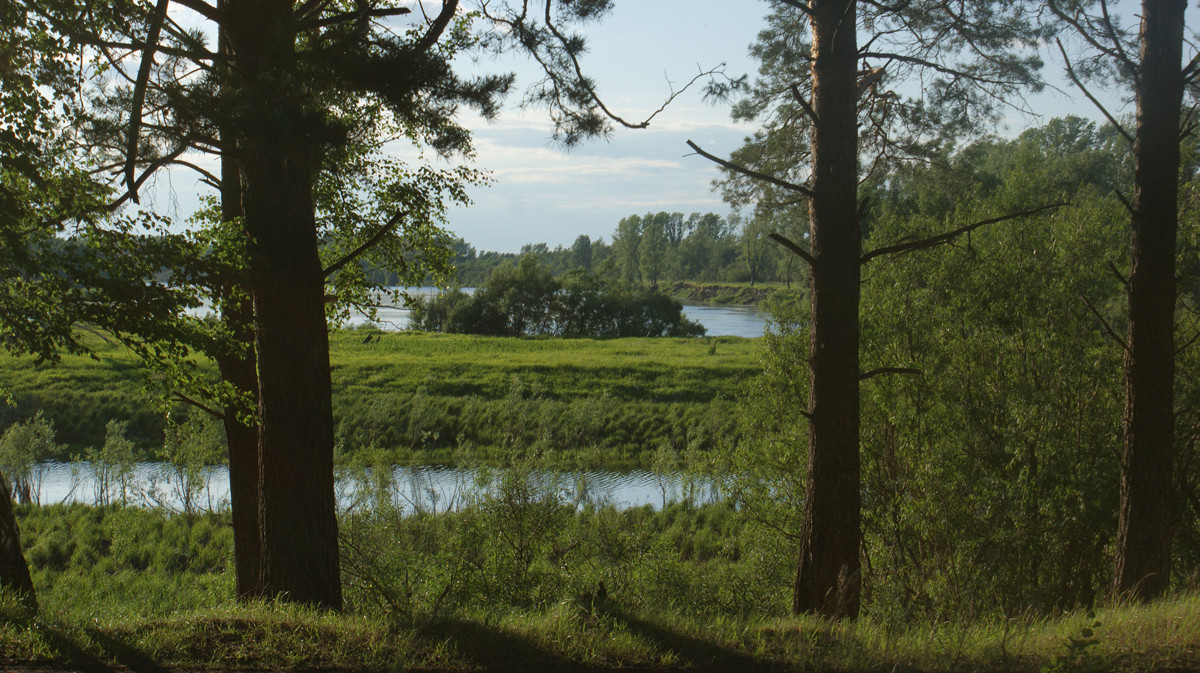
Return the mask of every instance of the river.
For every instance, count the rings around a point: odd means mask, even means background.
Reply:
[[[622,471],[602,470],[568,471],[537,470],[527,476],[543,492],[554,493],[564,503],[610,505],[623,509],[648,505],[658,508],[665,503],[689,499],[695,502],[711,501],[714,497],[711,479],[695,477],[680,473],[660,474],[644,470]],[[336,487],[339,507],[344,510],[370,506],[372,499],[367,484],[385,483],[387,495],[394,504],[405,512],[454,510],[478,497],[496,490],[500,474],[497,470],[427,466],[393,467],[390,481],[374,479],[369,471],[356,473],[340,469]],[[125,501],[136,506],[161,507],[173,510],[216,510],[228,507],[229,497],[228,467],[208,466],[191,483],[165,463],[137,463],[126,483]],[[88,461],[43,463],[35,470],[34,489],[41,504],[70,503],[95,503],[120,500],[119,486],[114,484],[103,494],[96,468]]]
[[[753,338],[762,336],[766,325],[767,315],[754,306],[683,304],[683,312],[685,317],[706,327],[707,336],[736,336]],[[410,312],[407,308],[389,305],[377,309],[376,322],[383,330],[398,331],[408,328]],[[361,313],[354,313],[347,324],[351,326],[367,322],[366,316]],[[430,294],[436,292],[436,288],[422,288],[409,289],[416,294]],[[467,293],[473,292],[474,288],[463,288]]]

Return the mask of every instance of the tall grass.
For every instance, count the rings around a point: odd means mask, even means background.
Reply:
[[[342,522],[348,609],[340,616],[272,602],[238,603],[232,599],[231,538],[224,514],[187,515],[119,507],[22,506],[19,515],[43,610],[31,617],[15,600],[0,596],[0,661],[51,661],[77,666],[256,668],[268,670],[339,668],[358,670],[638,670],[1057,671],[1194,670],[1200,663],[1200,596],[1186,594],[1145,606],[1106,605],[1091,613],[995,615],[971,619],[887,621],[872,613],[852,624],[786,615],[789,553],[763,554],[736,508],[724,502],[700,507],[678,502],[660,511],[570,505],[523,476],[519,468],[498,472],[484,490],[450,510],[428,510],[407,516],[372,508],[348,512]]]

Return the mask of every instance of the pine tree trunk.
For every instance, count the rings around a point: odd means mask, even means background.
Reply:
[[[229,453],[229,474],[236,577],[236,595],[242,599],[264,596],[261,567],[261,535],[259,523],[258,484],[259,480],[258,423],[247,424],[238,419],[238,409],[225,407],[223,419]],[[221,379],[241,391],[256,395],[258,390],[257,367],[253,339],[253,308],[247,280],[244,275],[228,280],[222,290],[222,320],[242,349],[240,353],[221,353],[215,358]],[[222,220],[227,223],[244,216],[241,169],[236,157],[236,133],[223,129],[221,165],[221,206]],[[221,30],[218,40],[220,54],[231,54],[227,32]],[[228,0],[219,3],[223,11],[228,7]]]
[[[842,618],[857,618],[860,600],[859,338],[860,236],[857,220],[856,9],[854,0],[812,0],[810,20],[813,28],[812,103],[817,118],[812,133],[813,193],[810,205],[810,232],[813,257],[811,304],[811,375],[808,468],[804,516],[792,611]]]
[[[342,607],[333,470],[333,429],[327,328],[324,311],[324,274],[319,260],[313,191],[321,146],[319,113],[314,113],[295,67],[296,34],[291,2],[280,0],[246,0],[230,5],[225,23],[236,56],[234,67],[247,112],[239,120],[238,155],[243,176],[245,225],[250,238],[248,275],[253,293],[259,402],[258,488],[261,588],[268,595],[337,611]]]
[[[1128,288],[1129,320],[1124,364],[1126,395],[1115,588],[1118,594],[1145,600],[1163,595],[1170,581],[1170,554],[1174,528],[1172,505],[1174,449],[1174,315],[1176,300],[1175,268],[1179,166],[1179,123],[1183,89],[1182,52],[1185,0],[1144,0],[1142,9],[1140,78],[1137,84],[1137,127],[1134,150],[1136,164],[1131,237],[1131,269]]]
[[[342,608],[333,471],[333,430],[327,330],[324,311],[324,275],[319,260],[312,197],[313,169],[304,157],[289,156],[283,146],[267,143],[242,150],[247,181],[246,222],[252,237],[250,274],[254,295],[259,384],[259,500],[262,549],[263,588],[268,594],[332,609]]]
[[[229,453],[229,474],[236,575],[236,593],[239,598],[261,597],[264,593],[261,578],[261,539],[259,521],[259,441],[257,424],[247,424],[238,419],[238,409],[226,406],[223,419]],[[252,328],[253,315],[247,298],[240,306],[233,297],[226,297],[223,319],[244,346],[243,354],[223,353],[215,357],[222,380],[238,389],[256,394],[258,387]]]
[[[0,587],[17,594],[25,607],[31,611],[37,611],[37,601],[28,566],[22,552],[19,530],[16,519],[8,480],[0,474]]]

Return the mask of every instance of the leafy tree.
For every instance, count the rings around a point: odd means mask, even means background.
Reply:
[[[57,449],[53,424],[39,412],[33,417],[22,423],[17,423],[6,429],[0,439],[0,477],[8,480],[11,493],[21,503],[40,503],[40,464],[56,453]]]
[[[571,249],[571,262],[574,267],[588,270],[592,270],[593,252],[592,242],[587,235],[581,235],[577,237]]]
[[[135,446],[126,436],[127,422],[112,420],[107,424],[105,442],[101,447],[93,447],[85,454],[95,477],[95,503],[101,507],[116,503],[127,504],[132,494],[132,486],[135,468]]]
[[[527,254],[515,264],[507,263],[497,267],[487,281],[472,295],[456,290],[416,301],[411,321],[416,328],[433,331],[517,336],[524,335],[547,335],[602,338],[613,337],[699,336],[704,333],[703,327],[686,319],[678,302],[660,293],[605,279],[581,269],[574,270],[557,279],[540,263],[537,255]]]
[[[614,257],[622,278],[629,282],[635,282],[641,278],[641,268],[639,252],[641,241],[642,225],[641,216],[632,215],[620,220],[616,231],[613,236],[612,243]]]
[[[667,213],[662,212],[654,214],[648,214],[641,218],[641,229],[638,247],[638,266],[641,278],[649,283],[651,287],[656,287],[666,265],[670,249],[670,241],[668,229],[671,216]]]

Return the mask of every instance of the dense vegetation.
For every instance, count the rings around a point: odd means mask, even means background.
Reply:
[[[659,292],[628,285],[581,270],[574,270],[559,279],[543,266],[537,256],[529,254],[515,262],[497,266],[472,295],[456,290],[416,299],[411,320],[415,329],[456,333],[520,336],[608,337],[683,337],[704,335],[704,327],[685,318],[680,303]]]

